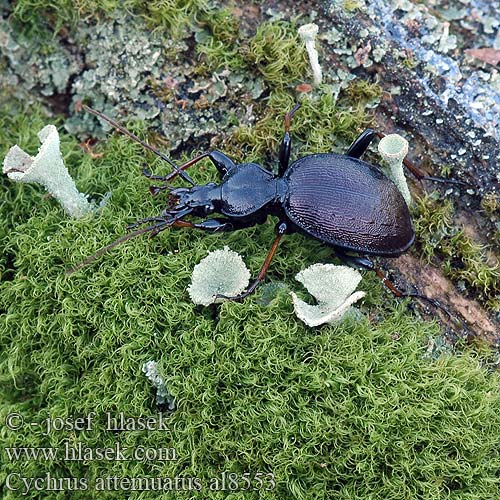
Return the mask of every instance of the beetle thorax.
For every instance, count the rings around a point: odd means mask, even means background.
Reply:
[[[277,181],[271,172],[265,170],[257,164],[250,163],[239,165],[232,169],[224,178],[221,187],[221,213],[231,217],[245,217],[256,214],[262,210],[268,205],[275,202],[277,195]]]

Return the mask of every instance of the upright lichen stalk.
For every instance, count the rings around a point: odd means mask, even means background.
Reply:
[[[403,168],[403,161],[408,152],[409,144],[403,137],[397,134],[391,134],[384,137],[379,143],[378,149],[388,166],[388,171],[385,172],[397,186],[406,201],[407,205],[411,205],[411,195],[406,180]]]
[[[322,70],[319,64],[318,52],[315,45],[315,40],[319,27],[315,24],[312,23],[301,26],[298,30],[298,33],[305,43],[306,48],[309,58],[311,66],[313,73],[313,77],[315,85],[319,85],[322,81]]]

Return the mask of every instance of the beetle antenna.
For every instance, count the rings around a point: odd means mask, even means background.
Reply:
[[[128,234],[123,235],[111,243],[103,247],[93,254],[85,259],[75,266],[66,270],[65,275],[71,275],[78,271],[115,247],[135,237],[145,233],[150,232],[152,237],[157,235],[161,231],[166,228],[172,226],[177,225],[181,219],[192,212],[193,208],[186,208],[178,212],[168,220],[165,216],[159,217],[152,217],[141,220],[127,227],[127,229],[131,229],[141,224],[148,222],[157,221],[157,223],[134,231]]]
[[[402,298],[407,297],[415,298],[426,302],[446,313],[448,317],[454,321],[458,321],[458,319],[454,316],[451,313],[447,308],[443,306],[436,300],[420,294],[414,293],[403,293],[401,296]]]
[[[117,122],[98,111],[82,103],[81,107],[90,113],[102,119],[121,132],[129,137],[136,142],[142,145],[146,149],[152,152],[161,158],[174,168],[177,174],[181,176],[184,180],[194,186],[196,184],[187,173],[182,170],[169,158],[158,150],[142,140]]]
[[[425,301],[436,308],[444,312],[455,325],[459,328],[463,330],[467,330],[464,322],[451,313],[447,308],[442,305],[436,300],[419,294],[413,293],[403,294],[403,297],[407,297],[416,298],[422,301]]]
[[[67,276],[73,274],[92,262],[113,248],[122,243],[142,234],[152,230],[156,225],[143,228],[139,229],[131,233],[122,236],[111,243],[103,247],[92,255],[88,257],[75,266],[66,270],[65,273]]]
[[[428,181],[441,183],[445,184],[449,184],[460,185],[466,187],[474,187],[470,184],[456,179],[450,179],[439,177],[430,176],[420,168],[408,160],[409,159],[404,158],[403,163],[408,170],[413,173],[418,180],[423,181]]]
[[[172,220],[165,221],[163,217],[159,218],[159,217],[147,219],[138,222],[139,224],[153,220],[158,220],[163,221],[156,224],[139,229],[120,237],[111,243],[103,247],[93,254],[85,259],[75,266],[66,270],[64,274],[70,275],[75,273],[115,247],[135,237],[148,232],[151,232],[151,236],[155,236],[159,232],[167,227],[174,225],[179,224],[179,219],[186,214],[182,214],[182,216],[176,217]],[[135,227],[135,225],[132,225],[127,228]]]

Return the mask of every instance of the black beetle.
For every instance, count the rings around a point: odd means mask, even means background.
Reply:
[[[218,151],[205,152],[180,166],[112,120],[101,113],[83,105],[86,110],[103,119],[168,162],[175,170],[166,176],[153,176],[145,169],[142,173],[151,179],[166,182],[161,186],[150,186],[153,196],[164,190],[170,191],[170,203],[160,216],[143,219],[131,225],[129,229],[148,223],[153,224],[130,233],[104,248],[70,271],[74,272],[115,245],[142,233],[150,232],[152,236],[171,226],[196,228],[211,232],[232,231],[263,223],[270,214],[278,217],[277,236],[256,279],[246,291],[236,297],[224,297],[234,300],[242,299],[254,291],[265,275],[282,236],[286,233],[299,232],[316,239],[334,248],[336,255],[349,265],[375,271],[392,293],[399,297],[414,297],[426,300],[450,314],[447,310],[434,300],[415,293],[403,293],[392,284],[367,256],[395,257],[405,252],[413,244],[415,236],[409,209],[395,184],[384,175],[379,167],[359,159],[377,134],[373,129],[366,129],[352,144],[345,155],[329,153],[307,155],[289,164],[291,141],[289,130],[292,116],[301,105],[297,104],[285,117],[285,131],[279,153],[278,176],[254,163],[235,164],[229,157]],[[210,158],[221,176],[221,184],[198,185],[183,171],[204,158]],[[176,188],[168,183],[179,175],[193,186]],[[440,181],[444,180],[427,176],[408,162],[404,162],[417,177]],[[206,217],[212,214],[222,215],[195,222],[184,220],[185,216]]]

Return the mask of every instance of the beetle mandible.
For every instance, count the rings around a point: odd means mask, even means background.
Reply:
[[[114,246],[135,236],[148,232],[153,236],[169,227],[190,227],[210,232],[233,231],[264,223],[270,214],[279,218],[276,227],[277,235],[257,277],[247,290],[237,296],[223,298],[239,301],[252,293],[264,278],[282,237],[288,233],[298,232],[316,239],[333,248],[336,255],[348,265],[376,272],[388,289],[397,297],[412,297],[426,300],[451,316],[448,310],[434,300],[417,293],[404,293],[397,289],[374,264],[369,256],[396,257],[408,250],[414,242],[415,235],[409,209],[395,184],[384,175],[378,166],[362,161],[361,157],[375,136],[384,136],[368,128],[353,142],[345,155],[330,153],[311,154],[298,159],[290,164],[291,142],[290,131],[291,119],[301,105],[297,104],[285,115],[283,136],[279,152],[278,176],[255,163],[236,164],[225,154],[216,150],[201,154],[180,166],[105,115],[85,105],[84,109],[108,122],[114,127],[168,162],[175,169],[167,176],[156,176],[144,169],[143,174],[150,179],[165,182],[160,186],[150,186],[153,196],[164,190],[170,191],[170,203],[160,216],[141,219],[127,228],[131,229],[146,224],[152,224],[128,234],[105,247],[68,272],[73,273]],[[197,186],[185,170],[207,157],[218,170],[221,180],[220,185],[213,182]],[[427,176],[424,172],[405,160],[405,165],[419,178],[450,182],[446,180]],[[178,174],[192,186],[175,188],[169,184]],[[184,220],[186,216],[201,217],[201,221]],[[218,216],[205,218],[213,214]]]

